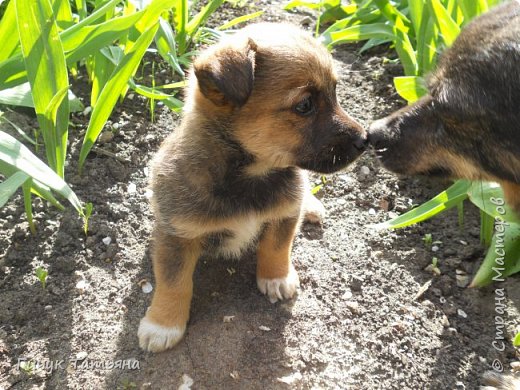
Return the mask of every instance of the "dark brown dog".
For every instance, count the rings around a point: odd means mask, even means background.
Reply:
[[[206,252],[236,257],[253,245],[257,245],[257,283],[259,288],[272,302],[293,297],[299,285],[298,276],[291,263],[290,253],[305,197],[312,207],[323,207],[310,195],[304,169],[327,173],[341,169],[358,157],[366,146],[366,135],[363,129],[341,109],[336,100],[336,76],[330,55],[320,44],[305,33],[290,25],[274,24],[257,24],[245,28],[232,37],[208,49],[196,60],[189,81],[188,94],[182,125],[166,139],[153,162],[151,184],[154,194],[152,203],[156,219],[152,258],[157,287],[150,307],[141,322],[138,333],[141,348],[151,351],[162,351],[175,345],[185,333],[192,295],[192,276],[199,256]]]
[[[516,0],[497,7],[467,25],[453,45],[441,58],[437,69],[429,81],[430,94],[414,104],[372,124],[369,131],[369,138],[384,166],[397,173],[410,174],[444,175],[456,178],[498,181],[503,188],[508,204],[520,214],[520,3]]]

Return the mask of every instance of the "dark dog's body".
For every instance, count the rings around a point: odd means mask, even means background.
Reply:
[[[231,38],[208,49],[194,62],[182,124],[164,143],[153,162],[151,184],[154,194],[152,201],[156,222],[152,257],[157,287],[150,307],[139,328],[140,346],[146,350],[160,351],[175,345],[184,333],[188,319],[192,292],[192,276],[198,257],[205,252],[235,257],[254,244],[257,248],[257,282],[259,289],[273,301],[292,297],[300,283],[290,259],[291,248],[304,203],[323,207],[310,194],[303,169],[330,172],[340,169],[359,156],[366,144],[366,136],[362,128],[339,107],[335,93],[336,79],[330,55],[318,42],[294,27],[276,24],[251,25]]]
[[[443,54],[436,70],[429,80],[429,94],[414,104],[372,124],[369,131],[369,139],[385,167],[397,173],[411,174],[443,175],[455,178],[498,181],[502,187],[509,205],[520,215],[520,2],[516,0],[495,8],[467,25],[450,49]],[[520,379],[491,372],[485,376],[486,389],[520,390]]]
[[[516,0],[496,8],[468,24],[450,49],[443,54],[436,70],[429,80],[430,94],[417,102],[373,124],[369,132],[369,138],[385,166],[395,172],[405,174],[439,174],[457,178],[480,179],[500,182],[510,205],[520,214],[520,3]]]

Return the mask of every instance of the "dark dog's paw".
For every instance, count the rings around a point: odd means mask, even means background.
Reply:
[[[487,371],[483,376],[483,386],[479,389],[484,390],[520,390],[520,377],[516,375],[512,374],[504,374],[498,373],[494,371]]]

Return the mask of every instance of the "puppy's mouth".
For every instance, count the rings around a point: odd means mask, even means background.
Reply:
[[[303,159],[297,164],[300,168],[320,173],[327,174],[336,172],[346,167],[357,159],[364,151],[355,149],[346,153],[345,153],[332,147],[328,153],[321,153],[310,158]]]

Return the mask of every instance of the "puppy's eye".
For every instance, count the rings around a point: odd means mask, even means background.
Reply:
[[[303,115],[307,115],[313,112],[314,108],[314,106],[311,97],[309,96],[297,104],[294,108],[294,109],[298,114]]]

